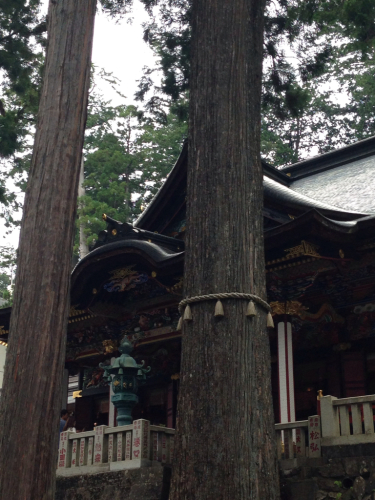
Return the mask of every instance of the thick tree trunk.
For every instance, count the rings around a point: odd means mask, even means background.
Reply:
[[[84,231],[85,228],[82,222],[79,226],[79,255],[81,259],[85,257],[89,252],[89,249],[86,241],[86,237]],[[82,155],[81,164],[79,181],[78,194],[78,198],[85,196],[84,177],[84,159]]]
[[[45,73],[31,168],[25,202],[21,232],[17,276],[0,410],[0,498],[10,500],[52,500],[54,496],[55,470],[57,463],[59,418],[69,302],[69,282],[79,174],[85,124],[96,0],[50,0],[48,17],[48,43]]]
[[[260,110],[264,0],[193,0],[193,39],[191,63],[187,244],[185,266],[185,297],[222,292],[248,292],[266,299],[262,217],[263,197],[260,155]],[[258,315],[252,319],[245,316],[247,301],[230,299],[223,301],[225,317],[214,318],[215,302],[201,302],[191,305],[193,320],[183,325],[182,369],[174,466],[170,500],[273,500],[279,497],[279,491],[270,380],[270,357],[265,310],[257,306]]]

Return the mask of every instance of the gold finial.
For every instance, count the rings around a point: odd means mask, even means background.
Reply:
[[[107,215],[103,213],[102,216],[102,218],[105,222],[107,219]]]
[[[318,390],[317,393],[318,391],[317,399],[320,400],[323,396],[323,390]]]

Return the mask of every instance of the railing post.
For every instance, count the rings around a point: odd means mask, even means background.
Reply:
[[[114,436],[113,434],[109,434],[108,439],[108,463],[111,463],[113,460],[114,441]]]
[[[123,433],[121,432],[120,431],[117,435],[117,462],[119,462],[123,460]]]
[[[86,440],[85,438],[81,438],[80,440],[80,444],[79,461],[79,466],[84,466],[86,461],[85,458],[86,444]]]
[[[363,408],[364,426],[365,434],[374,434],[374,425],[373,414],[372,403],[363,403]]]
[[[352,421],[353,431],[353,435],[361,435],[362,433],[362,418],[360,404],[351,404]]]
[[[68,431],[65,431],[60,433],[59,453],[58,468],[67,468],[68,466],[68,445],[69,441],[68,436],[69,435]]]
[[[132,455],[132,459],[149,459],[150,453],[150,422],[143,419],[133,421],[133,432]]]
[[[311,458],[321,457],[321,426],[320,417],[317,415],[308,417],[309,424],[308,427],[308,434],[309,452],[308,456]]]
[[[340,436],[339,420],[338,415],[337,407],[333,406],[332,402],[338,398],[331,396],[324,396],[320,398],[321,412],[321,420],[322,436],[323,438],[332,437],[336,437]]]
[[[77,439],[73,439],[72,444],[72,448],[71,463],[71,467],[76,467],[77,465],[77,455],[78,441]]]
[[[94,465],[99,465],[103,463],[103,459],[104,437],[104,429],[107,427],[103,425],[104,426],[97,426],[95,429],[94,453]]]
[[[125,435],[125,460],[131,460],[132,456],[131,449],[132,435],[132,431],[127,431]]]
[[[93,455],[94,441],[94,437],[89,437],[88,442],[87,462],[87,465],[92,465],[93,463]]]

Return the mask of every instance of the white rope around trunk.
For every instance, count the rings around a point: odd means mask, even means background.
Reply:
[[[236,292],[224,293],[210,294],[186,298],[179,303],[178,309],[181,315],[178,325],[177,330],[181,330],[182,326],[182,321],[191,321],[193,320],[190,304],[203,301],[212,300],[216,300],[214,316],[217,317],[224,316],[224,309],[221,300],[224,299],[242,299],[249,300],[249,302],[246,313],[246,317],[255,317],[257,314],[254,302],[259,305],[268,312],[267,319],[267,327],[274,327],[271,311],[271,307],[268,303],[258,296],[253,294]],[[185,314],[182,315],[183,309]]]

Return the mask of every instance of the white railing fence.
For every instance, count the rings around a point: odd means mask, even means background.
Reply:
[[[57,475],[72,475],[142,467],[158,463],[167,465],[171,465],[174,449],[174,429],[151,425],[149,421],[141,419],[134,421],[131,425],[116,427],[98,426],[94,431],[78,433],[68,432],[61,433],[57,469]],[[313,458],[321,456],[321,447],[375,442],[373,405],[375,402],[375,395],[338,399],[332,396],[324,396],[320,399],[321,415],[310,416],[308,420],[275,425],[277,441],[277,453],[279,459],[289,459],[306,457]]]
[[[59,454],[57,468],[57,475],[72,475],[96,472],[106,470],[115,470],[137,468],[150,465],[156,462],[163,464],[170,464],[173,456],[174,442],[174,429],[150,425],[149,421],[141,419],[135,421],[130,425],[115,427],[99,426],[93,431],[77,433],[67,431],[60,434]]]
[[[312,458],[321,456],[320,435],[321,424],[320,423],[320,417],[316,415],[311,417],[307,420],[280,424],[275,424],[277,444],[277,453],[278,459],[288,459],[306,457]]]
[[[332,396],[325,396],[321,398],[322,436],[322,446],[328,446],[369,443],[375,442],[373,405],[375,402],[375,395],[338,399]]]

